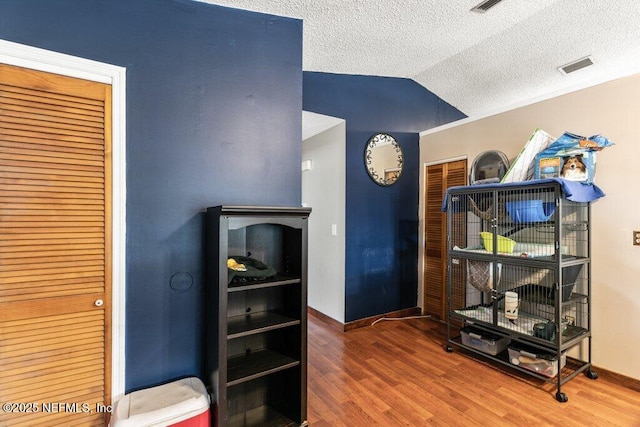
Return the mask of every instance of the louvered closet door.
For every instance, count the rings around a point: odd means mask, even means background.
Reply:
[[[27,404],[4,407],[0,414],[0,426],[39,425],[45,426],[104,425],[105,413],[96,413],[96,404],[110,404],[110,257],[111,250],[110,199],[110,86],[11,66],[0,65],[0,403]]]
[[[425,223],[424,296],[425,312],[441,319],[445,319],[446,309],[446,281],[447,275],[446,216],[441,210],[442,202],[448,188],[453,186],[464,185],[466,181],[466,160],[458,161],[428,166],[426,173]]]

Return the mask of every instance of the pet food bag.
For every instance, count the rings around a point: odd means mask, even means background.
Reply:
[[[563,178],[572,181],[591,183],[595,180],[596,152],[614,144],[606,138],[600,135],[595,135],[588,138],[567,132],[564,134],[545,149],[536,155],[534,166],[536,179],[553,178]]]

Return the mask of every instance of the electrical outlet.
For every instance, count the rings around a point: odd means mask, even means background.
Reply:
[[[633,231],[633,245],[640,246],[640,231]]]

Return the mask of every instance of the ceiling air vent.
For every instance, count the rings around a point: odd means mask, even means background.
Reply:
[[[483,13],[487,11],[491,8],[495,6],[503,0],[485,0],[471,9],[471,11],[481,13]]]
[[[594,65],[593,57],[589,56],[575,61],[557,68],[563,75],[567,75],[574,72],[587,67]]]

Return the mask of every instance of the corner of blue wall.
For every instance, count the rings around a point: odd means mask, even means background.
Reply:
[[[346,120],[346,183],[345,316],[347,322],[417,306],[418,263],[419,132],[466,117],[463,113],[412,80],[395,78],[310,72],[303,72],[303,110],[342,118]],[[404,168],[400,178],[393,186],[383,187],[375,184],[369,177],[364,166],[364,151],[369,137],[378,132],[388,133],[395,137],[401,147],[404,158]]]

